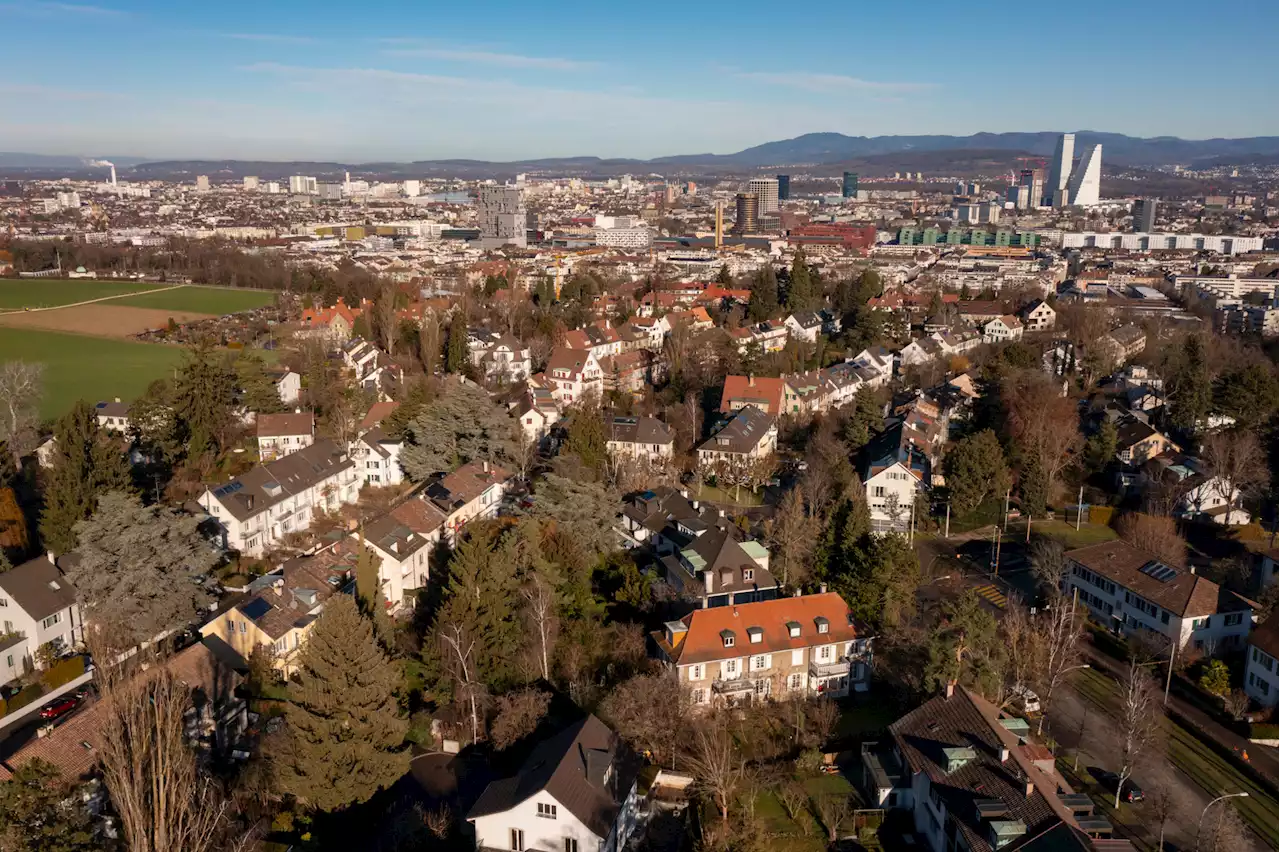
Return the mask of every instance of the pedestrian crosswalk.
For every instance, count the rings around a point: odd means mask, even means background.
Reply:
[[[1007,605],[1007,597],[993,584],[989,583],[975,588],[976,593],[996,607],[1000,609],[1005,609]]]

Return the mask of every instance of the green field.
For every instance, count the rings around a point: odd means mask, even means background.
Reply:
[[[146,292],[166,285],[149,282],[101,281],[90,279],[0,279],[0,311],[7,310],[65,305],[104,297]]]
[[[80,398],[92,403],[119,397],[127,401],[141,395],[151,381],[169,373],[174,365],[181,363],[185,350],[179,347],[26,329],[0,328],[0,362],[15,360],[42,363],[44,367],[44,394],[40,408],[42,418],[55,418],[63,414]]]
[[[222,315],[251,310],[273,304],[276,294],[270,291],[235,289],[195,286],[184,286],[178,289],[129,296],[112,300],[111,304],[134,307]]]

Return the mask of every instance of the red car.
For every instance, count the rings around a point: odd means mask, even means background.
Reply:
[[[52,703],[40,710],[40,717],[45,720],[55,720],[67,714],[73,710],[78,706],[79,700],[74,697],[68,697]]]

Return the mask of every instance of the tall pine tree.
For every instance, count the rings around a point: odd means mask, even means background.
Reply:
[[[456,318],[449,326],[447,334],[445,368],[446,372],[453,374],[459,374],[464,372],[469,363],[468,354],[466,323],[460,318]]]
[[[235,400],[236,375],[226,362],[206,341],[188,351],[187,362],[181,367],[175,387],[174,404],[183,424],[189,458],[196,458],[208,452],[216,453],[221,451],[222,445],[232,421],[232,412]]]
[[[95,413],[82,399],[56,424],[53,456],[44,491],[44,506],[40,521],[40,532],[45,548],[59,555],[69,552],[76,547],[75,525],[95,512],[98,496],[109,490],[129,491],[132,487],[129,465],[121,448],[100,430]]]
[[[767,265],[764,269],[759,271],[754,278],[750,290],[750,297],[747,310],[749,318],[754,322],[761,322],[774,316],[778,311],[779,305],[778,284],[776,276],[771,266]]]
[[[381,789],[389,788],[408,768],[409,755],[403,746],[408,723],[399,716],[395,694],[401,673],[380,647],[369,620],[361,616],[352,597],[337,594],[329,601],[316,622],[300,655],[296,683],[291,683],[285,713],[288,728],[271,757],[284,791],[318,810],[332,811],[367,800]]]
[[[813,310],[818,300],[811,272],[808,266],[803,248],[798,248],[795,254],[791,268],[787,298],[787,307],[793,313],[803,312]]]

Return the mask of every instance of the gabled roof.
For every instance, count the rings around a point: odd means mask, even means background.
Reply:
[[[511,476],[505,469],[491,463],[479,462],[469,462],[434,482],[426,489],[425,496],[437,505],[436,506],[448,515],[480,496],[493,484],[506,482]]]
[[[640,762],[625,747],[618,736],[594,715],[589,716],[541,742],[534,748],[516,776],[491,783],[467,815],[468,820],[505,812],[544,790],[600,838],[607,838],[639,772]]]
[[[746,405],[735,412],[725,425],[699,446],[698,449],[726,453],[748,453],[755,449],[764,438],[774,423],[774,418],[753,405]]]
[[[780,378],[730,375],[725,377],[720,409],[721,413],[729,413],[742,404],[750,404],[770,414],[777,415],[781,413],[784,407],[785,391],[785,381]]]
[[[353,465],[346,450],[330,439],[322,439],[301,450],[255,468],[228,483],[218,486],[208,486],[212,494],[237,520],[243,521],[264,511],[269,507],[305,490]]]
[[[545,372],[550,375],[558,371],[566,371],[573,377],[580,376],[594,357],[591,352],[586,350],[580,351],[563,346],[555,347],[549,357]]]
[[[257,415],[256,424],[258,437],[271,437],[305,435],[314,435],[314,416],[312,412],[298,412],[294,413],[265,413]]]
[[[59,569],[45,557],[37,557],[0,574],[0,598],[11,600],[31,618],[39,621],[76,603],[76,591],[73,585],[64,577]]]
[[[1224,595],[1219,585],[1187,569],[1163,563],[1153,554],[1118,540],[1097,544],[1067,552],[1067,558],[1181,617],[1201,617],[1211,615],[1223,610],[1234,611],[1248,608],[1247,601]]]
[[[378,424],[384,419],[392,414],[395,410],[399,408],[400,403],[395,401],[380,401],[374,403],[359,425],[359,431],[363,432]]]
[[[667,424],[656,418],[648,416],[605,416],[606,441],[652,445],[665,445],[674,443],[674,432]]]
[[[846,603],[836,592],[818,594],[696,610],[681,620],[688,629],[674,647],[666,644],[666,640],[655,636],[665,654],[679,666],[740,657],[753,653],[766,653],[855,640],[859,634]],[[763,633],[761,642],[752,644],[747,641],[747,629],[759,627]],[[731,631],[735,638],[733,646],[726,648],[722,636],[723,631]],[[800,636],[791,638],[787,625],[794,622],[800,626]],[[828,632],[819,634],[816,621],[821,618],[826,618]]]
[[[316,610],[328,599],[346,589],[354,577],[357,554],[355,548],[334,546],[310,556],[297,557],[284,563],[278,574],[268,574],[254,581],[249,594],[234,605],[235,609],[274,641],[294,629],[314,620]]]
[[[1267,616],[1252,632],[1249,639],[1249,644],[1267,654],[1274,659],[1280,659],[1280,627],[1277,623],[1277,612],[1274,608]]]

